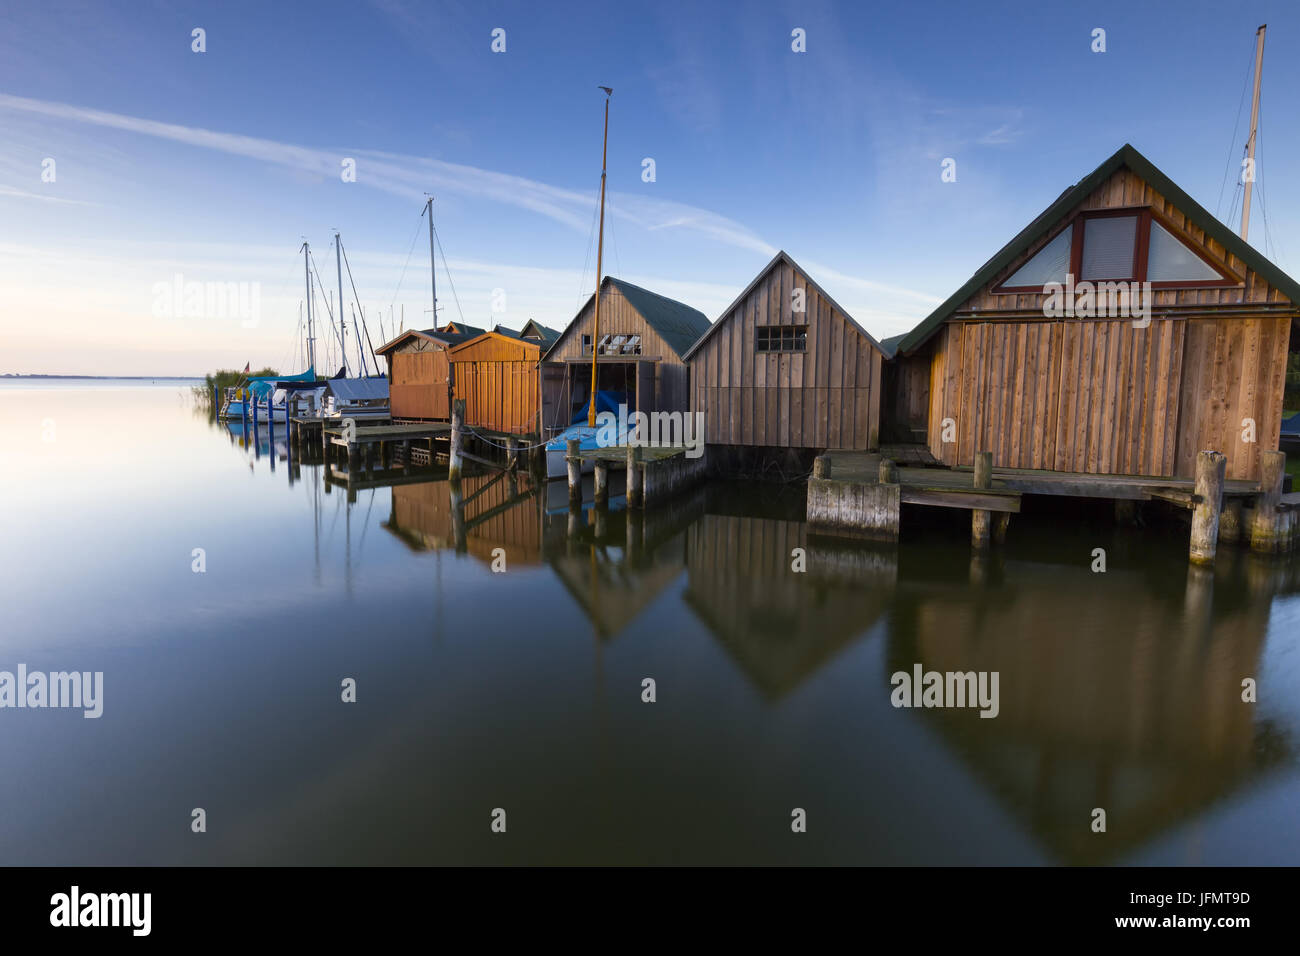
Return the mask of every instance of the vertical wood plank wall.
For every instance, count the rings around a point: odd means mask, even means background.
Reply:
[[[537,430],[540,382],[537,362],[540,354],[537,345],[485,336],[455,348],[451,353],[455,398],[466,400],[466,423],[471,426],[507,433],[530,434]]]
[[[450,367],[446,350],[439,347],[422,351],[396,352],[389,355],[390,378],[390,407],[393,418],[414,419],[449,419],[448,396],[448,383]]]
[[[717,319],[722,324],[691,358],[691,410],[704,413],[706,442],[712,444],[867,450],[878,446],[882,391],[882,355],[799,271],[780,261],[729,314]],[[756,349],[756,327],[807,325],[808,329],[806,352],[759,353]],[[804,290],[805,314],[792,312],[792,288]]]
[[[992,451],[995,466],[1118,475],[1191,476],[1197,450],[1218,449],[1228,456],[1228,477],[1247,479],[1259,477],[1259,451],[1277,449],[1290,318],[1271,317],[1254,319],[1155,319],[1147,329],[1135,328],[1130,320],[952,321],[933,340],[928,441],[931,453],[948,465],[972,465],[976,450]],[[1255,419],[1257,442],[1242,442],[1242,418]],[[944,420],[952,419],[952,441],[944,441]]]

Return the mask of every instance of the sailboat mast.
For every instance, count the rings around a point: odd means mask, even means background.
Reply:
[[[1248,240],[1248,233],[1253,182],[1255,177],[1254,164],[1260,100],[1263,51],[1266,25],[1261,25],[1257,30],[1256,58],[1255,63],[1253,96],[1250,128],[1247,144],[1247,177],[1245,185],[1240,231],[1240,235],[1243,240]]]
[[[596,423],[597,361],[599,338],[600,304],[603,263],[603,228],[605,197],[609,103],[612,89],[607,87],[600,87],[606,94],[604,117],[604,130],[602,148],[602,165],[600,199],[596,288],[595,299],[594,324],[591,341],[592,355],[591,387],[590,391],[588,425],[594,428]]]
[[[304,268],[307,299],[307,338],[308,368],[314,371],[315,360],[314,345],[314,337],[312,313],[311,281],[309,259],[309,245],[305,240],[302,247],[304,255]]]
[[[435,240],[432,216],[432,208],[433,196],[428,196],[426,203],[426,211],[428,218],[431,274],[432,312],[432,326],[436,331],[438,327],[436,292]]]
[[[346,323],[342,313],[343,290],[341,277],[342,273],[341,258],[341,243],[339,234],[337,231],[335,235],[336,255],[336,265],[339,296],[338,300],[339,308],[339,324],[345,329]],[[344,368],[346,377],[347,372],[346,361],[347,363],[346,354],[344,354],[343,359]],[[358,350],[360,349],[358,337]]]

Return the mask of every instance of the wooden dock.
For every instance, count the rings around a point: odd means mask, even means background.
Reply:
[[[833,450],[817,458],[808,486],[806,518],[813,529],[824,534],[898,540],[902,504],[970,510],[972,514],[972,544],[978,549],[1004,537],[1010,515],[1019,512],[1024,494],[1115,500],[1117,516],[1131,514],[1135,502],[1160,501],[1193,512],[1190,558],[1194,563],[1211,564],[1220,538],[1227,542],[1248,541],[1256,551],[1286,551],[1295,545],[1300,493],[1282,493],[1282,454],[1265,452],[1265,481],[1224,480],[1222,455],[1206,451],[1199,456],[1197,478],[1131,476],[992,467],[990,452],[977,454],[975,467],[946,467],[915,446],[887,446],[876,452]]]

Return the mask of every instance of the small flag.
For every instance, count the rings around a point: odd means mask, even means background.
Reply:
[[[250,370],[251,362],[246,364],[244,371],[243,369],[243,374],[249,374]]]

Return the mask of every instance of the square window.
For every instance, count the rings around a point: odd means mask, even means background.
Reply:
[[[1082,280],[1132,280],[1135,275],[1135,253],[1138,217],[1133,215],[1088,218],[1084,220],[1082,260],[1080,271]]]

